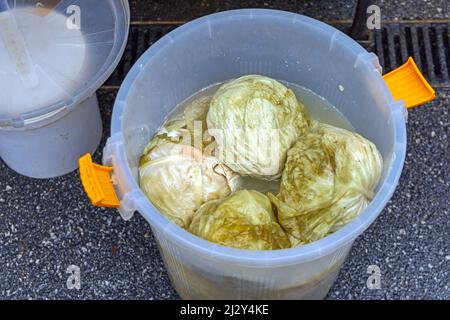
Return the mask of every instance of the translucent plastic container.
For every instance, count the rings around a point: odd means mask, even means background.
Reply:
[[[167,35],[151,47],[134,66],[121,87],[113,111],[111,136],[104,150],[104,164],[113,167],[120,203],[119,212],[128,220],[136,210],[149,222],[158,242],[173,284],[183,299],[321,299],[325,297],[338,273],[354,241],[378,216],[392,195],[400,177],[406,151],[405,106],[403,102],[395,102],[382,78],[378,59],[341,32],[321,22],[296,14],[270,10],[237,10],[207,16],[186,24]],[[192,94],[207,86],[241,76],[247,74],[260,74],[303,86],[322,96],[339,109],[359,133],[376,143],[385,161],[382,177],[376,196],[370,205],[359,217],[337,232],[319,241],[297,248],[273,251],[250,251],[228,248],[205,241],[181,229],[160,214],[140,190],[137,176],[139,158],[145,145],[175,106]]]
[[[97,99],[95,92],[110,75],[120,61],[128,37],[129,19],[128,0],[104,0],[100,1],[82,0],[73,1],[65,0],[20,1],[10,0],[0,0],[0,156],[11,168],[24,175],[37,178],[49,178],[65,174],[77,168],[77,160],[83,153],[95,151],[99,145],[102,133],[102,124]]]

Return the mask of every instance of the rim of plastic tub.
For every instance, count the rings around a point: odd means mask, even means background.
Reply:
[[[188,232],[171,222],[157,210],[145,196],[134,179],[128,164],[124,148],[120,148],[119,155],[123,168],[125,182],[136,197],[134,207],[150,224],[163,231],[164,236],[168,236],[171,241],[182,247],[194,249],[211,257],[232,263],[264,267],[266,265],[285,265],[314,260],[335,251],[356,239],[362,232],[368,228],[385,207],[394,192],[402,171],[406,152],[406,137],[405,108],[404,103],[394,101],[380,73],[372,66],[364,64],[368,74],[372,74],[373,80],[380,88],[391,110],[394,121],[394,136],[393,156],[386,176],[375,197],[366,209],[354,220],[336,232],[324,238],[313,243],[294,248],[269,251],[256,251],[231,248],[216,244],[200,238]],[[317,20],[297,14],[283,11],[266,9],[239,9],[214,14],[194,20],[176,29],[162,38],[147,50],[135,64],[129,72],[118,93],[112,116],[111,135],[119,135],[123,142],[122,119],[122,114],[128,94],[142,68],[160,49],[176,40],[178,36],[209,22],[212,17],[216,20],[226,20],[230,18],[234,18],[238,15],[249,17],[257,15],[265,15],[274,18],[290,19],[300,23],[315,24],[331,34],[338,32],[347,39],[348,50],[359,53],[366,53],[368,52],[352,39],[336,29]]]
[[[119,63],[125,50],[128,39],[130,20],[130,9],[128,0],[110,0],[107,2],[111,5],[111,9],[115,16],[114,33],[114,44],[105,60],[103,64],[89,82],[83,85],[71,98],[58,101],[48,106],[31,111],[18,114],[13,116],[6,114],[0,114],[0,130],[25,130],[43,126],[59,119],[64,116],[72,110],[79,104],[94,94],[98,89],[109,77],[113,72]],[[119,37],[119,30],[123,32],[123,36]]]

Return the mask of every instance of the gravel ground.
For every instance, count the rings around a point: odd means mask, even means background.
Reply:
[[[92,208],[83,192],[77,173],[50,180],[34,180],[17,175],[0,161],[0,284],[0,299],[178,299],[177,295],[170,283],[149,226],[138,213],[130,222],[123,222],[114,209]],[[328,298],[333,299],[422,299],[450,299],[450,230],[449,209],[450,173],[448,169],[449,151],[449,118],[450,90],[438,90],[438,100],[410,111],[408,127],[408,153],[401,181],[390,203],[375,222],[356,242]],[[193,15],[187,8],[193,8],[188,1],[185,8],[174,6],[169,11],[162,1],[131,1],[134,19],[187,20],[207,13],[237,7],[229,0],[196,7]],[[448,18],[449,4],[445,1],[405,1],[379,1],[386,19],[401,18]],[[294,8],[291,1],[271,1],[268,6],[303,12],[308,15],[322,19],[350,19],[354,1],[296,1]],[[108,128],[116,91],[103,89],[98,92],[105,128],[104,138],[109,136]],[[381,290],[369,290],[366,286],[368,265],[378,265],[381,270]],[[67,290],[67,268],[72,265],[80,267],[81,289]],[[245,7],[262,3],[254,1],[240,1]],[[95,157],[98,161],[101,155],[97,151]]]
[[[145,1],[139,0],[131,0],[132,16],[137,20],[180,20],[187,21],[208,14],[226,10],[242,8],[267,8],[291,11],[301,13],[320,20],[341,20],[352,19],[354,10],[356,5],[356,0],[339,0],[335,1],[315,0],[306,0],[288,1],[284,0],[266,1],[244,0],[235,1],[225,0],[195,0],[171,1],[171,6],[167,6],[168,0]],[[380,6],[383,20],[436,19],[449,18],[450,14],[450,2],[446,0],[378,0],[371,3]]]

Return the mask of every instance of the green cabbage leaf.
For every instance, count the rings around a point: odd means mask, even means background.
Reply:
[[[312,242],[322,238],[344,226],[360,214],[368,205],[373,198],[375,190],[380,179],[383,163],[381,155],[374,144],[356,133],[324,124],[318,124],[315,128],[301,137],[293,147],[289,150],[285,167],[282,177],[280,191],[277,196],[268,195],[277,208],[279,222],[289,235],[294,246]]]
[[[288,237],[277,221],[273,211],[272,205],[268,197],[261,193],[251,190],[241,190],[224,199],[211,201],[204,204],[196,213],[188,230],[192,233],[211,242],[230,247],[242,249],[257,250],[271,250],[289,248],[291,245]]]
[[[299,136],[305,132],[309,125],[309,120],[305,112],[304,107],[297,99],[293,91],[277,81],[270,78],[256,75],[250,75],[239,78],[220,87],[212,99],[207,116],[207,123],[210,134],[214,137],[218,147],[218,158],[234,171],[243,176],[248,176],[268,180],[275,180],[280,178],[286,158],[286,153]]]

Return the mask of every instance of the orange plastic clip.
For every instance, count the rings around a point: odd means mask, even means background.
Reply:
[[[412,58],[410,57],[405,64],[390,72],[382,77],[385,81],[395,100],[404,100],[407,108],[411,108],[423,104],[432,100],[435,98],[435,92],[434,90],[423,76]]]
[[[110,174],[113,170],[113,168],[99,165],[92,162],[92,158],[90,154],[87,154],[79,159],[79,169],[81,181],[86,193],[93,205],[104,207],[119,208],[120,203],[111,180]]]

